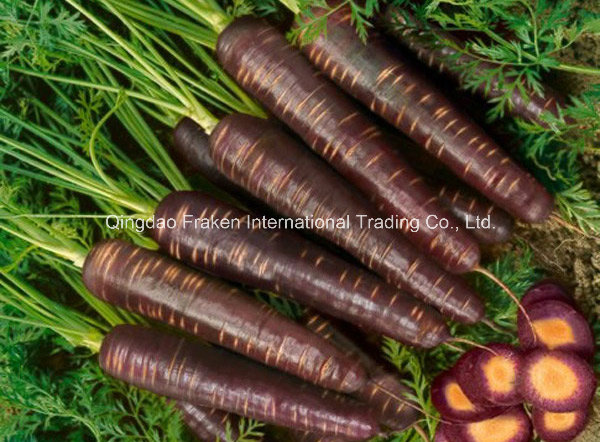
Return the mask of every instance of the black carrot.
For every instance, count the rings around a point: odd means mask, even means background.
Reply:
[[[424,75],[413,67],[410,62],[388,48],[380,35],[372,32],[366,45],[361,41],[351,23],[351,11],[346,7],[341,7],[328,17],[328,32],[302,48],[304,52],[314,64],[345,90],[442,161],[459,177],[512,215],[528,222],[542,222],[548,219],[553,209],[553,198],[540,183],[511,159],[493,139],[456,106]],[[323,9],[314,9],[317,16]]]
[[[358,358],[367,371],[369,379],[365,386],[352,395],[363,401],[369,406],[379,423],[394,431],[401,431],[413,425],[421,416],[418,410],[418,405],[411,403],[407,396],[414,393],[402,383],[399,373],[395,373],[388,369],[371,354],[346,333],[342,326],[333,322],[319,314],[308,312],[301,320],[307,327],[326,339],[349,356]]]
[[[507,240],[512,233],[513,219],[504,211],[466,188],[445,184],[452,176],[440,180],[432,178],[439,173],[451,175],[444,166],[424,151],[418,152],[418,146],[407,146],[403,152],[419,172],[426,176],[427,182],[434,191],[438,193],[439,199],[451,212],[457,219],[474,228],[471,233],[480,243],[489,244],[501,243]],[[260,213],[270,212],[266,206],[241,187],[232,182],[220,172],[210,156],[209,145],[209,138],[196,123],[187,118],[183,118],[174,129],[174,148],[178,155],[183,158],[193,171],[200,173],[213,183],[239,199],[245,205]],[[490,216],[490,228],[477,228],[475,222],[477,218],[481,219]],[[402,144],[413,143],[403,138]],[[436,161],[435,166],[431,161]]]
[[[110,303],[172,326],[249,357],[327,388],[348,392],[355,391],[366,383],[365,372],[358,362],[347,357],[316,335],[253,297],[225,282],[193,270],[178,262],[152,251],[118,240],[109,240],[97,244],[87,256],[83,269],[83,279],[88,289],[96,296]]]
[[[430,67],[453,78],[459,85],[466,86],[466,75],[459,68],[472,64],[476,59],[468,54],[459,52],[464,45],[460,40],[450,33],[438,28],[426,28],[423,24],[419,24],[411,16],[412,26],[407,23],[405,12],[400,10],[397,6],[389,6],[382,17],[382,25],[390,35],[407,48],[414,52],[419,59]],[[541,93],[531,89],[523,81],[522,88],[514,88],[509,98],[508,112],[521,118],[546,126],[547,122],[540,117],[546,112],[557,118],[561,116],[560,107],[565,108],[565,99],[557,92],[546,85]],[[497,74],[492,75],[489,82],[482,82],[476,89],[477,94],[489,100],[498,99],[505,96],[507,90],[503,84],[515,81],[514,75],[510,75],[509,68],[504,68],[506,79],[502,80]],[[489,78],[489,72],[497,71],[497,65],[484,61],[478,61],[475,76],[478,72],[482,77]]]
[[[115,327],[104,339],[99,354],[100,367],[114,377],[136,386],[173,399],[211,408],[216,408],[271,423],[303,431],[317,431],[324,434],[345,436],[350,439],[359,440],[371,437],[378,433],[378,427],[365,406],[345,397],[303,382],[296,378],[226,351],[148,328],[128,325]]]
[[[224,442],[228,440],[237,441],[239,433],[237,427],[240,420],[239,416],[234,414],[212,408],[198,406],[191,403],[190,402],[177,402],[177,407],[181,410],[182,414],[183,420],[193,434],[202,441],[212,442],[218,440]],[[227,428],[228,421],[230,430],[228,435]]]
[[[267,291],[273,291],[303,304],[377,333],[387,335],[411,345],[428,348],[437,346],[449,338],[449,333],[443,320],[436,311],[365,270],[348,262],[297,234],[286,229],[271,230],[253,227],[252,223],[258,219],[243,211],[202,192],[175,192],[163,199],[155,213],[158,219],[173,219],[177,225],[173,228],[164,227],[156,229],[151,233],[162,249],[177,259],[215,275]],[[219,225],[225,220],[234,227],[229,228],[211,227],[214,220]]]
[[[391,283],[407,290],[416,296],[439,309],[444,314],[463,322],[475,322],[482,318],[484,313],[483,305],[477,296],[462,278],[445,272],[426,256],[418,251],[395,229],[379,229],[362,226],[356,217],[377,218],[381,216],[372,205],[326,164],[279,128],[262,119],[237,114],[225,117],[211,135],[211,156],[223,174],[283,215],[294,218],[314,217],[325,220],[351,218],[344,228],[338,228],[330,223],[325,223],[321,226],[315,225],[314,231],[342,248]]]
[[[455,229],[459,224],[440,203],[435,195],[406,161],[392,149],[390,141],[378,126],[355,103],[333,84],[321,76],[297,50],[289,45],[284,36],[265,22],[247,16],[234,21],[220,34],[217,46],[217,56],[224,68],[247,90],[263,103],[271,112],[295,131],[310,147],[327,161],[342,175],[366,194],[376,198],[378,206],[388,214],[420,220],[423,227],[417,231],[403,230],[408,238],[448,270],[458,273],[468,271],[477,266],[480,257],[477,242],[463,229]],[[445,229],[437,224],[426,225],[425,221],[432,214],[449,220],[450,228]]]

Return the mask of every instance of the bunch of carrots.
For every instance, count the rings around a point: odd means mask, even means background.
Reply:
[[[410,346],[427,349],[455,342],[446,320],[469,324],[486,321],[484,303],[462,275],[480,271],[505,288],[504,284],[480,266],[480,244],[502,243],[510,237],[514,220],[541,224],[553,217],[553,197],[458,106],[452,102],[417,68],[393,49],[393,40],[383,37],[384,22],[396,20],[392,10],[381,16],[382,26],[363,43],[350,23],[351,11],[342,6],[328,17],[328,33],[296,49],[275,26],[254,17],[231,18],[209,0],[201,9],[218,37],[214,50],[219,63],[273,118],[233,112],[218,119],[199,105],[182,116],[173,133],[176,155],[231,197],[224,200],[194,189],[171,192],[151,209],[156,218],[177,220],[174,228],[163,226],[150,231],[159,252],[118,238],[102,241],[89,250],[76,249],[70,258],[81,267],[84,285],[96,298],[151,321],[154,326],[119,325],[105,335],[98,349],[101,368],[111,376],[176,401],[191,429],[203,440],[227,439],[227,422],[244,415],[286,429],[285,440],[314,441],[363,440],[417,426],[422,410],[408,398],[410,390],[356,338],[364,333],[390,337]],[[590,328],[568,300],[537,294],[551,291],[548,285],[532,289],[519,305],[519,338],[524,349],[543,348],[523,356],[514,348],[496,344],[466,352],[456,369],[441,376],[433,386],[433,400],[442,417],[439,440],[517,442],[531,439],[529,417],[515,405],[526,400],[534,405],[533,422],[540,436],[556,441],[548,413],[576,413],[568,437],[580,431],[596,380],[584,359],[594,354]],[[342,231],[326,225],[308,232],[247,228],[249,217],[266,213],[270,216],[340,218],[396,216],[420,220],[420,230],[361,229],[354,223]],[[547,398],[536,377],[552,357],[563,364],[574,384],[563,398]],[[532,92],[529,104],[516,100],[512,110],[533,121],[543,112],[558,112],[562,101],[549,89],[543,97]],[[274,293],[303,305],[305,313],[297,322],[247,293],[251,289]],[[416,161],[439,164],[463,184],[441,183],[438,176],[425,176]],[[188,220],[241,220],[239,229],[204,228],[202,223],[184,223]],[[514,381],[509,392],[488,374],[493,373],[523,379],[521,390]],[[107,2],[109,11],[125,17],[134,1]],[[103,24],[75,0],[66,1],[101,29]],[[489,217],[490,227],[467,230],[464,223]],[[448,221],[448,227],[426,227],[431,216]],[[397,34],[397,38],[415,48],[412,34]],[[349,333],[341,321],[355,326]],[[428,48],[434,59],[439,48]]]

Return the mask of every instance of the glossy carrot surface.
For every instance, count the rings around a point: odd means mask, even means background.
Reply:
[[[350,9],[342,7],[328,17],[328,32],[303,47],[303,51],[315,65],[337,84],[439,159],[464,181],[514,216],[531,223],[546,221],[553,209],[553,198],[542,185],[510,158],[490,136],[447,98],[441,91],[399,54],[390,50],[378,33],[372,33],[366,45],[361,41],[350,22],[351,18]],[[315,9],[317,16],[323,10]]]
[[[112,304],[180,329],[214,343],[327,388],[350,392],[362,387],[366,381],[365,372],[358,362],[348,358],[323,339],[241,290],[223,281],[193,270],[178,262],[154,252],[120,240],[109,240],[97,244],[88,255],[83,268],[83,279],[88,289],[96,296]]]
[[[259,100],[276,116],[291,128],[318,154],[365,194],[374,197],[378,207],[387,214],[420,220],[422,228],[415,231],[403,229],[409,240],[426,252],[448,270],[459,273],[468,271],[477,265],[480,257],[477,242],[463,229],[455,229],[458,223],[423,181],[422,177],[393,149],[388,138],[369,116],[353,101],[311,66],[299,51],[289,45],[284,36],[266,22],[248,17],[234,20],[220,35],[216,54],[224,68],[247,90]],[[451,227],[445,229],[436,223],[425,224],[431,214],[441,218],[447,218]]]
[[[462,278],[444,271],[411,244],[396,230],[363,226],[357,219],[361,216],[374,219],[381,217],[380,213],[358,192],[326,164],[278,127],[264,120],[240,114],[226,116],[211,134],[211,156],[223,174],[283,215],[293,218],[319,218],[323,220],[349,219],[346,227],[341,229],[331,223],[315,226],[314,232],[342,248],[386,280],[439,309],[443,314],[463,322],[477,322],[483,315],[483,305],[477,296]]]
[[[296,378],[226,351],[149,328],[121,324],[109,332],[102,343],[99,356],[100,365],[105,372],[118,379],[161,395],[201,406],[216,408],[271,423],[304,431],[318,431],[324,434],[339,435],[356,440],[372,437],[378,432],[377,426],[366,407],[345,397],[303,382]]]

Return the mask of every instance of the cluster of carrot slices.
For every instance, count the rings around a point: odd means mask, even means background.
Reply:
[[[432,384],[432,402],[443,417],[435,436],[437,442],[463,441],[468,442],[526,442],[531,440],[534,430],[542,440],[550,442],[570,441],[584,429],[591,401],[596,389],[596,379],[589,362],[594,353],[594,342],[591,330],[584,316],[576,309],[573,299],[561,285],[552,281],[542,281],[531,288],[521,301],[525,311],[519,313],[518,326],[520,347],[496,342],[464,353],[453,368],[439,375]]]

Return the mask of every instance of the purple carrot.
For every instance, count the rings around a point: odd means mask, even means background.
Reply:
[[[358,362],[351,360],[318,336],[261,302],[225,282],[190,269],[186,266],[152,251],[118,240],[109,240],[97,244],[88,255],[83,268],[83,279],[86,286],[94,295],[110,303],[161,322],[165,323],[259,361],[324,387],[346,392],[352,392],[362,387],[366,380],[365,372]]]
[[[316,431],[331,435],[342,435],[350,439],[358,440],[373,437],[378,431],[377,425],[364,406],[341,395],[316,387],[291,376],[226,351],[148,328],[128,325],[122,325],[113,329],[105,338],[101,346],[99,358],[101,368],[111,376],[133,385],[173,399],[188,402],[200,406],[215,408],[302,431]]]
[[[413,392],[402,383],[397,373],[391,372],[345,333],[339,325],[335,325],[329,320],[320,315],[310,311],[302,319],[302,323],[312,330],[326,339],[350,357],[358,358],[366,369],[370,378],[363,388],[353,394],[353,396],[365,402],[373,412],[374,417],[383,425],[395,431],[401,431],[414,424],[420,417],[416,404],[411,404],[405,395]]]
[[[475,57],[458,51],[464,44],[453,35],[438,28],[427,29],[412,17],[413,26],[407,23],[407,15],[396,6],[389,6],[382,18],[383,25],[388,33],[404,46],[413,52],[422,62],[444,74],[448,75],[460,85],[467,88],[465,73],[458,68],[470,65],[476,61]],[[561,115],[560,108],[564,108],[565,100],[560,94],[546,85],[541,94],[530,88],[522,80],[522,91],[517,87],[511,93],[507,110],[510,114],[547,127],[547,123],[541,117],[546,111],[558,119]],[[504,83],[511,83],[515,81],[515,75],[508,72],[509,68],[504,68],[504,81],[496,74],[492,75],[489,82],[483,82],[474,90],[477,94],[489,100],[494,100],[505,96],[506,90]],[[498,66],[490,62],[479,61],[474,74],[486,78],[490,77],[490,72],[497,70]]]
[[[421,73],[399,54],[390,50],[378,34],[372,32],[366,45],[360,39],[351,23],[351,15],[348,7],[342,7],[328,17],[328,32],[302,48],[304,52],[314,64],[341,87],[438,158],[462,179],[512,215],[528,222],[543,222],[549,217],[553,209],[553,198],[540,183],[511,159],[484,131],[456,106]],[[317,15],[323,13],[324,9],[315,9]]]
[[[291,431],[290,434],[286,434],[281,440],[281,442],[345,442],[349,439],[337,436],[329,436],[323,435],[316,433],[295,431]]]
[[[511,236],[513,227],[513,219],[505,212],[483,198],[462,187],[455,187],[442,183],[446,180],[434,180],[429,174],[436,175],[435,171],[449,175],[447,169],[433,157],[423,151],[416,155],[413,163],[419,172],[427,176],[427,182],[433,190],[437,192],[440,200],[458,220],[473,226],[477,217],[482,218],[489,216],[490,222],[490,228],[475,228],[471,231],[474,237],[482,244],[493,244],[505,242]],[[261,213],[269,212],[265,205],[260,202],[242,188],[234,184],[221,173],[210,156],[208,136],[204,132],[192,119],[184,118],[178,124],[174,131],[174,148],[193,170],[200,173],[210,181],[233,196],[239,198],[242,203]],[[432,159],[440,164],[441,171],[436,167],[432,168]],[[411,146],[403,151],[413,155],[415,150]],[[419,167],[419,163],[426,163],[427,167]],[[413,143],[405,139],[404,142]]]
[[[238,438],[238,428],[239,416],[234,414],[208,407],[201,407],[188,402],[177,402],[177,407],[181,410],[185,424],[188,426],[192,433],[202,441],[210,442],[219,440],[224,442],[228,440],[236,441]],[[230,434],[227,433],[227,422],[230,422]]]
[[[380,334],[385,334],[412,345],[429,348],[440,344],[450,337],[443,319],[435,310],[388,284],[369,272],[347,262],[290,230],[271,230],[252,228],[249,214],[202,192],[173,192],[158,205],[155,218],[176,220],[176,228],[157,228],[151,233],[162,249],[178,260],[217,276],[267,291],[273,291],[298,302]],[[210,222],[214,220],[240,224],[237,228],[214,228],[203,226],[202,221]]]
[[[251,208],[263,213],[268,212],[268,208],[249,193],[226,178],[218,169],[214,163],[210,155],[209,142],[209,137],[201,127],[190,118],[185,117],[181,119],[173,131],[173,148],[175,153],[178,158],[185,163],[186,168],[191,171],[199,173],[213,184],[231,196],[240,199],[240,202]]]
[[[239,114],[226,116],[211,134],[211,156],[223,174],[283,215],[293,218],[312,217],[326,219],[350,219],[347,228],[336,228],[329,223],[319,228],[315,227],[314,232],[336,244],[391,283],[412,293],[419,298],[437,307],[443,314],[463,322],[476,322],[482,318],[484,311],[483,305],[477,296],[462,278],[445,272],[423,254],[419,252],[396,231],[387,229],[362,228],[356,217],[360,215],[376,218],[381,216],[367,200],[354,190],[345,180],[286,133],[264,120]]]
[[[457,273],[466,272],[477,266],[480,256],[477,242],[463,229],[455,229],[459,224],[438,201],[436,195],[427,187],[422,178],[392,147],[391,141],[362,109],[334,85],[322,77],[296,49],[290,46],[283,35],[264,21],[244,16],[234,21],[220,35],[217,46],[217,55],[221,64],[243,87],[257,98],[276,116],[290,127],[316,152],[332,165],[336,170],[365,194],[375,198],[380,209],[390,215],[419,219],[423,227],[414,232],[404,229],[408,238],[448,270]],[[425,222],[431,214],[449,219],[450,227],[445,229],[433,222],[427,227]]]
[[[513,232],[514,222],[513,218],[504,211],[483,198],[476,195],[468,189],[460,187],[454,187],[448,184],[444,184],[439,187],[435,187],[440,190],[438,194],[441,202],[447,206],[456,218],[471,226],[476,227],[477,220],[489,219],[489,228],[474,228],[472,231],[473,236],[482,244],[496,244],[505,242],[509,240]]]
[[[237,441],[239,436],[238,426],[240,422],[240,416],[217,409],[197,406],[190,403],[182,402],[178,402],[177,406],[182,412],[184,421],[194,435],[203,441],[210,442],[218,440],[224,442],[230,440]],[[346,442],[348,439],[338,436],[323,435],[318,433],[280,428],[270,427],[271,432],[275,433],[274,440],[285,442]],[[227,427],[227,422],[230,422],[230,432],[228,438]],[[273,440],[270,436],[268,440]]]
[[[473,226],[477,217],[481,219],[489,216],[490,228],[476,228],[471,231],[472,235],[482,244],[495,244],[507,241],[513,233],[514,221],[510,215],[473,190],[464,185],[457,184],[455,175],[441,162],[436,157],[421,149],[411,140],[398,134],[393,136],[397,141],[397,145],[402,145],[401,153],[404,154],[417,171],[425,176],[427,184],[436,191],[440,200],[464,226]]]

